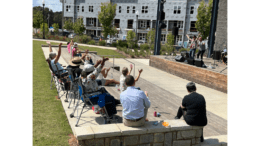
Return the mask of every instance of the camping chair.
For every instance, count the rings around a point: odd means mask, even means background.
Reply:
[[[74,106],[75,104],[75,99],[78,92],[78,85],[77,83],[79,78],[74,78],[73,74],[72,69],[69,68],[68,70],[70,82],[70,91],[69,96],[70,102],[68,107],[69,109],[73,99],[72,97],[72,93],[73,93],[74,101]],[[65,101],[66,102],[68,102],[67,97]]]
[[[78,84],[78,98],[77,104],[74,110],[70,115],[71,118],[73,118],[76,110],[80,104],[79,103],[80,100],[83,101],[84,104],[82,108],[79,117],[77,113],[77,119],[78,119],[75,126],[77,127],[82,114],[84,108],[87,106],[89,107],[88,110],[89,110],[93,109],[90,107],[94,106],[90,99],[95,98],[99,98],[97,103],[102,110],[100,111],[101,115],[104,119],[104,124],[111,123],[111,121],[116,121],[116,123],[118,119],[117,119],[113,116],[118,112],[114,113],[108,113],[107,109],[106,109],[110,104],[111,106],[112,102],[105,102],[105,98],[107,93],[103,93],[102,95],[97,95],[91,96],[84,92],[84,89],[82,85],[81,79],[79,79]],[[87,103],[88,101],[90,104],[89,106]],[[100,92],[101,91],[97,91],[99,92]]]
[[[48,64],[51,71],[52,76],[51,79],[51,83],[50,88],[51,90],[53,85],[52,82],[53,80],[54,82],[57,86],[58,98],[60,98],[59,93],[62,89],[64,91],[65,89],[65,83],[62,82],[63,79],[65,79],[65,77],[67,74],[65,73],[60,75],[60,71],[62,70],[56,70],[58,71],[54,72],[49,59],[46,60]],[[58,68],[56,64],[55,63],[56,68]],[[61,95],[62,97],[65,93],[65,91],[63,95]],[[67,69],[62,69],[65,70]]]

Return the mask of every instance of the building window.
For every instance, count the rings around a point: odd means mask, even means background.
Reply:
[[[84,12],[84,6],[82,6],[82,12]]]
[[[127,6],[127,12],[128,14],[130,10],[130,6]]]
[[[93,6],[89,6],[89,12],[93,12]]]
[[[89,21],[89,25],[94,25],[94,18],[90,18]]]
[[[70,11],[70,5],[67,5],[66,8],[66,12]]]
[[[148,13],[148,6],[142,6],[142,13]]]
[[[177,42],[182,41],[182,35],[178,35],[176,38]]]
[[[146,40],[146,35],[148,34],[144,33],[139,33],[139,40]]]
[[[121,6],[119,6],[119,13],[121,13]]]
[[[190,26],[190,32],[197,32],[197,30],[195,26],[196,21],[191,21]]]
[[[174,9],[173,14],[181,14],[181,6],[174,6]]]
[[[194,6],[191,6],[190,10],[190,14],[194,14]]]
[[[166,35],[165,34],[161,34],[161,41],[164,42],[165,42]]]
[[[133,13],[135,13],[135,6],[133,6],[132,14]]]
[[[183,21],[173,21],[173,26],[180,28],[183,28]]]
[[[77,6],[77,12],[79,12],[79,6]]]
[[[146,23],[147,25],[146,20],[141,20],[140,23],[140,27],[142,28],[146,28]]]

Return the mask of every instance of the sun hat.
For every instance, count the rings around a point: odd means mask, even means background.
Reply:
[[[72,66],[76,66],[83,65],[83,62],[80,57],[76,57],[72,58],[69,62],[69,65]]]
[[[85,64],[87,65],[84,65],[83,71],[88,72],[86,73],[94,71],[94,66],[90,64]]]
[[[76,42],[75,42],[73,47],[75,48],[78,47],[78,43]]]

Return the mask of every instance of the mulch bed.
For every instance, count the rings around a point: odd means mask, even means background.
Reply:
[[[125,56],[127,57],[125,58],[132,58],[129,54],[127,54],[123,51],[116,50],[117,52]],[[150,56],[146,57],[141,56],[137,57],[136,56],[133,58],[137,59],[150,59],[150,57],[148,57]]]

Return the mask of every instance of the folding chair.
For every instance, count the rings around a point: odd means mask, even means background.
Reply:
[[[100,95],[98,94],[102,93],[99,91],[98,90],[97,95],[91,96],[85,93],[82,84],[81,79],[79,79],[78,84],[78,99],[77,104],[75,108],[71,114],[70,115],[71,118],[75,117],[74,116],[75,111],[77,110],[80,104],[79,103],[80,100],[83,101],[84,104],[82,108],[79,117],[77,113],[77,119],[78,119],[75,126],[77,127],[82,114],[83,110],[87,105],[89,110],[93,109],[90,107],[94,106],[90,99],[95,98],[99,98],[98,102],[97,103],[102,110],[100,111],[101,113],[101,115],[104,119],[104,124],[111,123],[111,121],[118,121],[118,119],[113,116],[118,112],[116,110],[116,113],[109,114],[106,108],[106,106],[108,106],[112,104],[112,102],[105,102],[106,100],[105,98],[108,93],[104,93]],[[87,102],[90,102],[90,105],[87,104]]]
[[[70,102],[68,108],[70,108],[71,103],[73,99],[72,98],[72,92],[74,96],[73,95],[74,99],[74,106],[75,104],[75,100],[78,90],[78,85],[77,83],[79,78],[74,78],[73,74],[72,69],[68,68],[70,69],[67,69],[69,74],[70,84],[70,91],[69,96]],[[66,102],[68,102],[67,97],[65,101]]]

